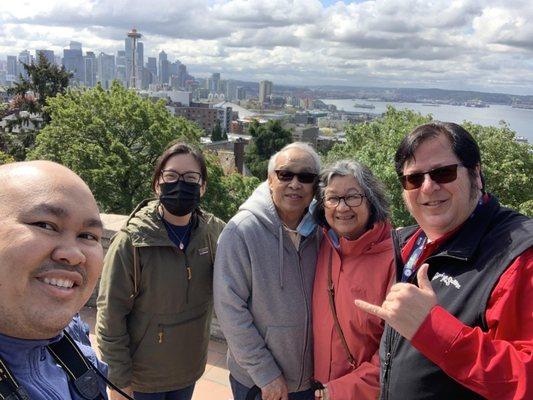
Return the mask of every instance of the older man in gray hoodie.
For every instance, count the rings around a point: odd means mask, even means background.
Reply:
[[[215,308],[223,332],[228,342],[228,365],[230,372],[230,380],[235,400],[245,400],[247,392],[254,386],[260,387],[263,400],[314,400],[314,394],[311,388],[312,366],[311,308],[312,290],[319,240],[317,231],[307,211],[313,197],[320,165],[320,158],[309,145],[302,143],[292,143],[270,158],[268,169],[268,180],[259,186],[226,226],[219,239],[214,271],[214,286]]]

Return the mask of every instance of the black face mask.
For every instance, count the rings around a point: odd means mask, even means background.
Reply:
[[[191,183],[183,181],[179,181],[171,183],[159,183],[160,191],[159,199],[167,211],[176,216],[184,216],[194,211],[198,207],[200,200],[200,185],[196,183]]]

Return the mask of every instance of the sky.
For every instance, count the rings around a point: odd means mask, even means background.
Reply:
[[[155,56],[163,49],[171,61],[178,60],[187,65],[189,73],[198,77],[204,77],[213,72],[220,72],[223,78],[251,81],[272,80],[274,84],[297,85],[324,85],[458,89],[533,95],[533,0],[378,0],[372,1],[258,0],[0,0],[0,60],[24,50],[51,49],[59,56],[72,39],[82,42],[84,50],[113,54],[124,47],[125,34],[134,27],[143,35],[145,56]]]

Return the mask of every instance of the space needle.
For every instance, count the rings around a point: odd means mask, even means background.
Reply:
[[[131,87],[135,89],[137,88],[137,75],[136,58],[136,54],[137,40],[141,38],[142,35],[134,28],[127,34],[128,37],[132,39],[132,68],[130,86]]]

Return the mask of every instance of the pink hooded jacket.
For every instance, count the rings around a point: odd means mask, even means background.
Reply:
[[[325,232],[320,248],[314,284],[313,301],[313,319],[315,379],[327,385],[330,398],[334,400],[376,399],[379,394],[379,358],[378,351],[384,324],[382,320],[355,307],[354,299],[362,299],[373,304],[382,304],[390,287],[394,283],[395,273],[390,224],[381,222],[376,224],[356,240],[352,241],[340,237],[338,250],[333,244],[331,237]],[[333,252],[332,265],[332,277],[335,293],[335,302],[338,318],[351,353],[356,363],[356,368],[352,371],[345,351],[335,328],[328,295],[328,264],[331,251]]]

